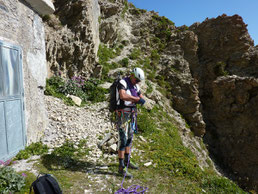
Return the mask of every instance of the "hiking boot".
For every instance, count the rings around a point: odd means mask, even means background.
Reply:
[[[130,161],[128,167],[129,168],[138,170],[139,168],[140,167],[136,164]],[[127,166],[127,164],[125,161],[125,166]]]
[[[126,170],[122,169],[124,168],[119,168],[118,173],[119,175],[124,176],[127,178],[133,178],[133,175]]]

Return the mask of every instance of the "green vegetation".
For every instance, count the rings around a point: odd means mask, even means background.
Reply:
[[[155,66],[159,63],[160,57],[160,56],[157,50],[152,50],[151,52],[151,56],[150,57],[153,65]]]
[[[53,152],[50,155],[53,157],[69,158],[72,159],[78,159],[82,157],[84,157],[89,154],[90,149],[88,148],[87,147],[87,140],[83,139],[82,139],[76,147],[73,142],[69,142],[68,140],[60,147],[55,148]]]
[[[153,89],[153,88],[150,82],[147,80],[146,83],[148,87],[147,88],[146,93],[148,94],[152,93]]]
[[[46,16],[42,16],[44,17],[42,18],[44,22],[48,22],[50,19],[51,21],[51,19],[50,15],[44,15]]]
[[[158,52],[162,52],[165,48],[166,44],[165,46],[166,43],[162,42],[160,38],[156,37],[154,37],[151,39],[152,45],[152,46],[158,49]]]
[[[157,23],[157,25],[155,25],[155,32],[157,32],[156,36],[162,40],[162,42],[166,43],[170,38],[171,34],[171,26],[174,26],[174,23],[167,18],[163,16],[162,17],[157,15],[153,15],[152,17],[153,21]]]
[[[217,63],[214,68],[214,71],[215,75],[220,76],[225,76],[230,74],[225,70],[226,66],[226,63],[222,61],[221,61],[217,62]]]
[[[125,61],[120,61],[119,64],[112,62],[114,63],[111,63],[107,62],[111,59],[115,58],[115,57],[120,55],[125,45],[128,44],[128,41],[122,41],[122,44],[115,45],[114,48],[109,48],[105,45],[100,44],[98,52],[99,62],[102,67],[103,67],[102,72],[102,78],[100,79],[107,81],[112,81],[108,75],[108,72],[112,69],[114,69],[122,66],[126,66],[126,59],[123,60]]]
[[[87,140],[81,140],[77,146],[72,142],[66,141],[62,146],[54,148],[51,154],[46,153],[42,154],[39,162],[35,163],[35,168],[41,173],[49,173],[54,175],[58,180],[64,192],[71,187],[76,180],[78,180],[78,174],[82,173],[71,173],[71,171],[75,171],[80,169],[84,169],[87,167],[91,166],[91,164],[83,161],[89,154],[90,149],[87,146]],[[23,174],[23,185],[16,191],[20,191],[21,193],[25,193],[29,191],[31,183],[36,180],[36,176],[30,172],[25,171],[19,172],[19,174]],[[0,175],[0,181],[1,179],[1,173]],[[82,181],[85,181],[84,177]]]
[[[58,77],[54,76],[47,80],[45,95],[50,95],[63,99],[66,104],[69,105],[74,105],[73,101],[69,98],[65,96],[70,95],[74,95],[82,99],[83,104],[87,103],[87,101],[96,102],[100,102],[106,100],[105,95],[109,91],[106,89],[104,89],[98,86],[101,82],[100,80],[94,79],[85,80],[80,77],[73,77],[72,79],[66,80],[65,80],[60,77]]]
[[[126,17],[125,16],[125,14],[128,10],[129,6],[127,1],[124,1],[124,7],[122,13],[122,18]]]
[[[162,175],[163,178],[161,182],[153,180],[152,187],[156,187],[155,190],[151,189],[154,193],[154,191],[162,193],[198,193],[202,192],[213,193],[245,193],[233,182],[223,177],[216,175],[215,172],[208,170],[210,169],[201,170],[193,153],[187,148],[183,146],[177,127],[173,123],[173,118],[156,106],[153,110],[149,111],[141,107],[141,112],[138,117],[138,127],[144,137],[150,140],[150,143],[146,143],[141,141],[134,144],[140,149],[144,149],[144,161],[152,161],[154,165],[147,172],[152,174],[146,176],[152,177]],[[139,156],[136,153],[133,157],[140,161]],[[152,178],[149,179],[146,177],[145,181],[149,182]],[[146,172],[144,168],[143,175]],[[162,184],[166,184],[165,188]],[[168,185],[174,185],[171,187]]]
[[[119,64],[120,64],[124,67],[128,67],[129,63],[129,59],[127,58],[125,58],[121,60],[120,59]]]
[[[109,48],[105,45],[100,44],[99,46],[98,53],[99,60],[100,64],[106,64],[104,63],[108,62],[108,60],[113,58],[115,57],[115,53],[112,48]]]
[[[45,145],[41,143],[43,142],[35,142],[37,143],[33,143],[28,146],[23,150],[22,150],[16,155],[15,160],[27,159],[34,155],[42,155],[48,152],[48,147]]]
[[[134,48],[130,55],[129,56],[130,59],[133,60],[139,59],[141,55],[142,54],[140,49],[138,48]]]
[[[21,175],[14,171],[14,169],[9,166],[10,164],[10,162],[8,160],[5,164],[3,161],[0,161],[0,193],[11,193],[20,191],[23,186],[24,188],[25,182],[25,174]]]

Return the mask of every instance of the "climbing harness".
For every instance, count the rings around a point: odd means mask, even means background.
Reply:
[[[126,176],[126,172],[127,172],[129,166],[131,153],[131,150],[132,144],[130,148],[129,155],[126,170],[121,184],[121,188],[114,193],[117,194],[128,194],[130,193],[135,194],[139,194],[144,193],[148,189],[147,187],[143,187],[138,185],[133,185],[128,188],[127,189],[123,188],[123,184]],[[134,133],[137,133],[137,126],[136,119],[137,113],[136,111],[132,111],[132,117],[128,122],[132,123],[131,124],[132,130],[133,128]],[[133,140],[133,134],[132,136],[132,142]]]

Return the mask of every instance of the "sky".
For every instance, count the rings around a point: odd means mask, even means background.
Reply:
[[[240,15],[247,26],[249,33],[254,42],[256,46],[258,43],[258,0],[129,0],[127,1],[133,3],[136,7],[141,9],[145,9],[149,11],[153,10],[159,13],[160,16],[164,16],[174,22],[177,27],[180,26],[185,25],[189,26],[196,22],[201,22],[208,18],[215,18],[220,15],[224,13],[229,16],[235,15],[236,14]]]

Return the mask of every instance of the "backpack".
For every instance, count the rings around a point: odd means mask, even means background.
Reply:
[[[110,87],[109,89],[110,93],[109,106],[109,111],[112,112],[113,112],[118,109],[118,105],[117,103],[119,99],[118,100],[117,94],[118,90],[117,92],[117,87],[121,79],[120,78],[119,76],[113,83]]]
[[[35,194],[62,194],[62,191],[57,181],[53,176],[54,175],[48,174],[39,174],[37,178],[32,184],[30,188],[30,194],[33,188]]]

